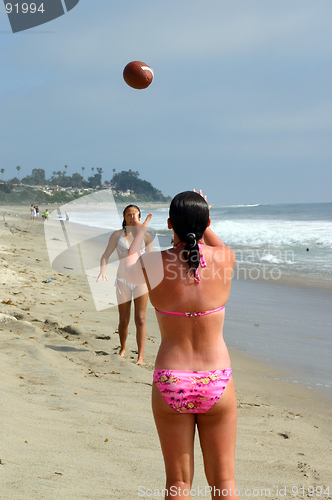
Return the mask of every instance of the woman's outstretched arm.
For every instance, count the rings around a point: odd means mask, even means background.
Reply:
[[[108,244],[101,258],[100,265],[100,272],[96,280],[97,283],[101,278],[102,278],[104,282],[105,280],[108,281],[108,278],[106,274],[106,269],[109,258],[115,249],[119,239],[121,232],[117,231],[116,231],[110,236]]]

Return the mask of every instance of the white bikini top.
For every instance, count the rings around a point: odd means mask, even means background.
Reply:
[[[127,256],[130,246],[127,241],[125,235],[125,229],[123,229],[119,238],[116,248],[119,257],[122,256]],[[143,239],[141,253],[145,253],[145,242]]]

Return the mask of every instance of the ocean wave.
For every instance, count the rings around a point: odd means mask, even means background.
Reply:
[[[238,246],[257,247],[267,246],[278,247],[301,245],[306,246],[315,245],[319,245],[326,248],[332,248],[332,238],[331,223],[326,221],[294,221],[272,220],[261,220],[243,219],[234,221],[219,221],[211,224],[211,227],[222,240],[230,246],[234,245]]]
[[[240,208],[253,207],[257,207],[262,205],[259,203],[257,204],[244,204],[234,205],[230,205],[218,207],[219,208]]]

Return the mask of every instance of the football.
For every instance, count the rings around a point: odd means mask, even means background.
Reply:
[[[152,82],[154,76],[154,72],[149,66],[142,62],[138,61],[132,61],[126,65],[123,71],[123,77],[126,83],[131,87],[137,89],[144,89],[148,87]]]

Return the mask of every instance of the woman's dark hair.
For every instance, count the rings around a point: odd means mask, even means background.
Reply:
[[[207,227],[209,219],[209,208],[207,203],[202,196],[195,192],[191,191],[186,191],[176,195],[173,199],[170,206],[169,215],[172,226],[175,232],[182,242],[186,244],[184,250],[184,256],[189,266],[189,270],[192,269],[196,272],[200,262],[200,255],[197,242],[201,239]]]
[[[133,204],[129,204],[131,205],[126,206],[124,210],[123,211],[123,218],[125,217],[125,212],[126,214],[127,209],[131,208],[135,208],[137,209],[139,213],[139,217],[141,217],[141,213],[139,207]],[[124,229],[126,225],[126,223],[125,219],[123,219],[122,226]]]

